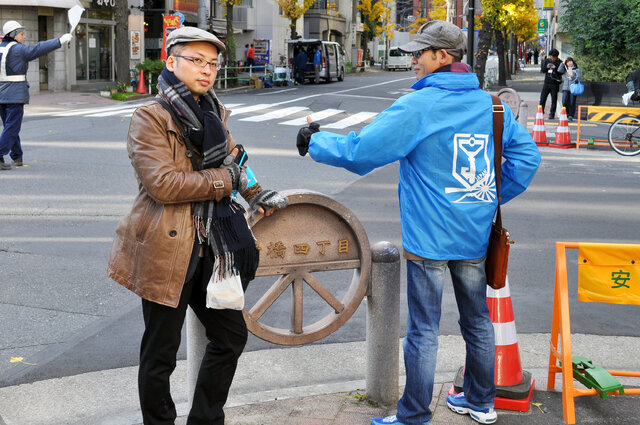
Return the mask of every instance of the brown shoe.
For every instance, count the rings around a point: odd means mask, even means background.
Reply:
[[[23,160],[22,158],[18,158],[13,161],[16,167],[20,167],[23,166]]]

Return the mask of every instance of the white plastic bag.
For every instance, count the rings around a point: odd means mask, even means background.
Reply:
[[[206,305],[207,308],[220,309],[242,310],[244,307],[244,293],[241,280],[239,275],[235,273],[227,273],[228,277],[221,279],[220,277],[218,260],[216,259],[212,276],[207,286]]]
[[[629,91],[631,92],[628,92],[623,95],[622,96],[623,103],[625,106],[628,105],[629,101],[631,97],[634,93],[634,91]]]

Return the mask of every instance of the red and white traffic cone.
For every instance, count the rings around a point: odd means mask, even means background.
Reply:
[[[549,147],[559,148],[564,149],[571,148],[575,148],[576,144],[575,143],[571,143],[567,117],[566,112],[566,108],[562,107],[558,126],[556,132],[555,142],[549,143]]]
[[[534,140],[538,146],[548,146],[548,144],[545,127],[544,120],[544,113],[541,105],[539,105],[537,111],[532,132],[532,136]]]
[[[147,93],[144,80],[144,73],[142,69],[140,70],[140,74],[139,83],[136,92],[137,93],[141,94],[145,94]]]
[[[522,370],[517,340],[517,336],[507,276],[507,281],[505,287],[499,290],[495,290],[487,286],[487,303],[489,307],[489,314],[494,327],[495,341],[495,381],[497,393],[494,402],[494,407],[500,409],[522,411],[528,411],[533,394],[535,383],[531,373]],[[461,367],[448,394],[462,392],[464,367]]]
[[[492,322],[494,327],[495,341],[495,380],[497,392],[494,402],[496,408],[510,410],[525,411],[529,410],[535,384],[534,380],[529,372],[523,370],[521,366],[517,337],[508,278],[505,287],[499,290],[495,290],[487,286],[487,301]]]

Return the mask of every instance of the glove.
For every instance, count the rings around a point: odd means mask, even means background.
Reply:
[[[300,156],[304,156],[307,154],[309,146],[311,135],[319,131],[319,124],[312,122],[308,127],[304,127],[299,130],[297,137],[296,145],[298,149]]]
[[[274,208],[278,210],[285,208],[288,204],[288,198],[273,190],[266,189],[261,191],[251,199],[249,206],[251,211],[250,220],[253,220],[254,217],[259,208],[262,208],[266,211]]]
[[[232,154],[230,154],[225,157],[221,168],[225,168],[229,172],[231,179],[232,185],[232,189],[242,193],[246,191],[248,187],[248,180],[246,170],[246,168],[237,164],[235,161],[235,156]]]
[[[68,33],[65,33],[67,34],[63,34],[59,39],[62,46],[63,45],[70,42],[72,38],[72,34]]]

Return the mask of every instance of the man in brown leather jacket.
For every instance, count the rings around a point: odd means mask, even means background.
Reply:
[[[174,424],[176,412],[169,388],[169,378],[174,369],[187,305],[191,307],[204,326],[209,340],[199,373],[187,425],[224,424],[223,410],[239,357],[247,340],[247,329],[241,310],[208,308],[210,283],[239,278],[244,288],[254,276],[258,261],[258,250],[244,215],[244,210],[231,196],[233,189],[242,195],[254,211],[268,215],[287,204],[286,198],[271,190],[263,190],[247,170],[233,160],[238,149],[227,129],[228,110],[218,101],[212,89],[219,68],[218,55],[225,45],[212,34],[198,28],[184,27],[172,32],[167,39],[168,60],[158,82],[159,94],[155,100],[138,108],[131,119],[127,148],[138,181],[139,191],[131,210],[120,222],[116,231],[108,265],[109,277],[141,296],[145,330],[142,340],[138,381],[140,401],[145,425]]]

